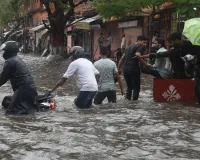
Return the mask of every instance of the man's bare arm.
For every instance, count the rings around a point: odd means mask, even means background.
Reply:
[[[61,86],[66,82],[67,78],[61,78],[57,83],[52,89],[50,92],[54,92],[57,88]]]
[[[121,91],[122,96],[125,94],[124,89],[121,78],[122,77],[118,74],[120,73],[116,73],[117,80],[119,84]]]
[[[125,53],[121,58],[118,64],[118,70],[121,70],[121,68],[124,62],[125,58]]]

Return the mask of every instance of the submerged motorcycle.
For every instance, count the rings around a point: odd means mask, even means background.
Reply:
[[[38,95],[37,99],[38,111],[43,112],[50,110],[55,110],[56,107],[56,103],[54,99],[55,96],[52,94],[46,94],[42,95]],[[2,102],[2,106],[4,109],[8,109],[8,107],[11,101],[12,97],[13,96],[5,96]]]

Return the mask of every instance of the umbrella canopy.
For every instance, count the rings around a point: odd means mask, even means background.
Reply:
[[[186,21],[185,22],[184,29],[182,34],[188,38],[191,42],[193,45],[197,45],[200,46],[200,18],[192,18],[194,19],[190,19]]]

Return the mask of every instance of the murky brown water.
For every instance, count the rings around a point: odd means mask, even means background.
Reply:
[[[130,102],[123,100],[119,94],[118,101],[115,105],[107,104],[86,110],[77,110],[73,104],[73,101],[77,92],[77,88],[71,80],[56,92],[57,107],[56,111],[43,113],[22,117],[6,117],[1,109],[0,115],[0,159],[3,160],[92,160],[116,160],[120,159],[124,160],[145,159],[151,160],[172,159],[176,160],[199,159],[200,155],[200,109],[193,106],[186,106],[179,104],[163,104],[155,103],[152,99],[152,80],[145,77],[142,82],[142,88],[141,97],[138,102]],[[31,55],[22,55],[21,57],[26,61],[34,76],[39,92],[44,92],[52,87],[63,74],[68,66],[66,61],[56,63],[48,63],[42,58]],[[0,88],[0,102],[5,95],[12,93],[10,85],[7,84]],[[0,67],[2,67],[3,61],[0,57]]]

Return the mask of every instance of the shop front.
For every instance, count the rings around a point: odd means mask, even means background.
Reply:
[[[73,29],[73,33],[74,33],[72,37],[73,37],[74,45],[82,46],[85,50],[88,53],[93,54],[93,40],[94,30],[98,25],[99,27],[98,21],[101,17],[98,15],[87,19],[85,19],[76,23],[75,24]]]

